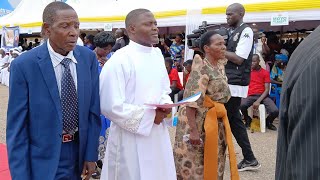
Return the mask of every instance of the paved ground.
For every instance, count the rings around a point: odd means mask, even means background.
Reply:
[[[258,132],[252,133],[249,130],[248,132],[252,147],[253,151],[254,151],[255,155],[261,164],[262,166],[260,170],[253,172],[240,172],[240,176],[241,180],[273,180],[274,176],[276,156],[276,146],[277,132],[267,130],[266,134]],[[6,116],[8,97],[8,88],[0,84],[0,143],[5,143],[5,134]],[[242,155],[240,147],[236,144],[234,140],[238,162],[242,159]],[[230,176],[229,171],[229,162],[226,162],[226,168],[225,179],[228,180]],[[278,126],[277,120],[274,124]],[[173,132],[170,134],[174,134],[174,130]]]
[[[0,84],[0,143],[5,143],[5,136],[6,118],[7,109],[8,97],[8,89],[7,87]]]

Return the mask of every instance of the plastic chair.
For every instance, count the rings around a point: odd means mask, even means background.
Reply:
[[[280,108],[280,98],[281,90],[282,88],[277,86],[276,84],[271,84],[270,90],[269,97],[275,100],[275,103],[278,108],[279,110]]]
[[[178,72],[179,77],[181,85],[183,86],[183,72]],[[178,102],[178,93],[174,95],[174,103]]]
[[[183,72],[178,72],[178,77],[179,75],[180,82],[182,86],[184,85],[183,82]]]
[[[266,109],[264,104],[260,104],[258,109],[259,111],[260,129],[263,134],[264,133],[266,132]],[[248,108],[248,114],[252,119],[253,117],[253,110],[252,106]]]

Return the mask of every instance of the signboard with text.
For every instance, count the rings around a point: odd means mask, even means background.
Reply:
[[[105,23],[104,26],[104,31],[112,31],[113,25],[110,23]]]
[[[289,16],[287,12],[281,12],[283,13],[278,13],[272,14],[271,19],[271,26],[280,26],[289,25]]]

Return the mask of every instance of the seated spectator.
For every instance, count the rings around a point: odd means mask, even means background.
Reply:
[[[163,56],[166,57],[171,57],[170,51],[169,53],[170,48],[169,48],[173,43],[169,38],[165,38],[164,41],[161,42],[161,46],[162,45],[164,49],[163,52]]]
[[[181,57],[179,61],[177,60],[178,61],[174,61],[174,66],[178,71],[179,72],[183,72],[183,66],[182,66],[184,63],[184,51],[185,53],[184,48],[181,52]]]
[[[170,58],[165,58],[165,65],[169,76],[170,82],[170,87],[172,91],[169,95],[171,98],[173,102],[174,100],[174,95],[180,92],[183,88],[181,84],[180,79],[178,73],[178,71],[174,68],[172,68],[173,64],[173,60]]]
[[[156,47],[160,49],[163,56],[164,58],[165,56],[164,55],[166,51],[163,45],[162,46],[164,39],[161,39],[160,35],[158,35],[159,41],[159,43],[158,44],[154,44],[153,47]]]
[[[175,38],[175,42],[173,43],[172,44],[170,47],[165,44],[167,43],[164,43],[164,45],[166,49],[170,54],[171,55],[171,59],[175,62],[177,62],[181,63],[181,61],[183,54],[182,55],[184,48],[185,50],[185,47],[183,41],[182,41],[184,38],[182,34],[177,34]],[[183,65],[183,62],[182,63]]]
[[[271,83],[278,85],[278,87],[281,87],[282,85],[283,80],[284,76],[284,72],[286,67],[286,65],[288,61],[288,56],[283,54],[278,54],[276,55],[275,56],[275,63],[270,73]]]
[[[40,45],[39,39],[37,37],[35,40],[35,43],[34,43],[32,48],[34,48]]]
[[[188,80],[189,76],[191,72],[192,64],[193,61],[191,60],[186,60],[188,61],[184,62],[183,67],[184,65],[185,69],[183,72],[183,86],[185,89],[185,86]]]
[[[183,72],[183,90],[181,90],[178,94],[178,101],[181,101],[183,98],[184,90],[190,74],[191,73],[192,63],[194,61],[190,60],[186,60],[188,61],[184,62],[183,67],[184,65],[185,69]]]
[[[285,55],[289,57],[289,53],[286,49],[282,49],[281,48],[280,53]]]
[[[29,44],[27,48],[25,49],[27,50],[31,50],[33,46],[33,43],[31,42],[29,42]]]
[[[279,112],[278,109],[273,101],[268,97],[270,84],[270,79],[269,72],[263,69],[259,64],[260,62],[259,55],[255,54],[254,54],[252,59],[252,63],[251,78],[249,86],[248,97],[242,99],[240,108],[245,120],[246,126],[246,127],[250,127],[250,125],[252,121],[251,117],[249,117],[247,109],[251,106],[253,106],[253,109],[258,109],[258,108],[261,103],[265,105],[267,113],[269,114],[266,120],[266,127],[271,130],[277,130],[277,128],[272,124],[275,118],[278,117]]]

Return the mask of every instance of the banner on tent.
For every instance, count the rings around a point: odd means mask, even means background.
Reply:
[[[280,26],[289,25],[289,17],[288,12],[284,12],[282,13],[278,13],[272,14],[271,19],[271,26]]]
[[[3,27],[2,32],[1,43],[1,47],[4,48],[8,49],[11,48],[18,47],[19,41],[19,27],[17,26],[13,27]]]
[[[112,23],[105,23],[104,26],[104,31],[112,31],[113,25]]]

